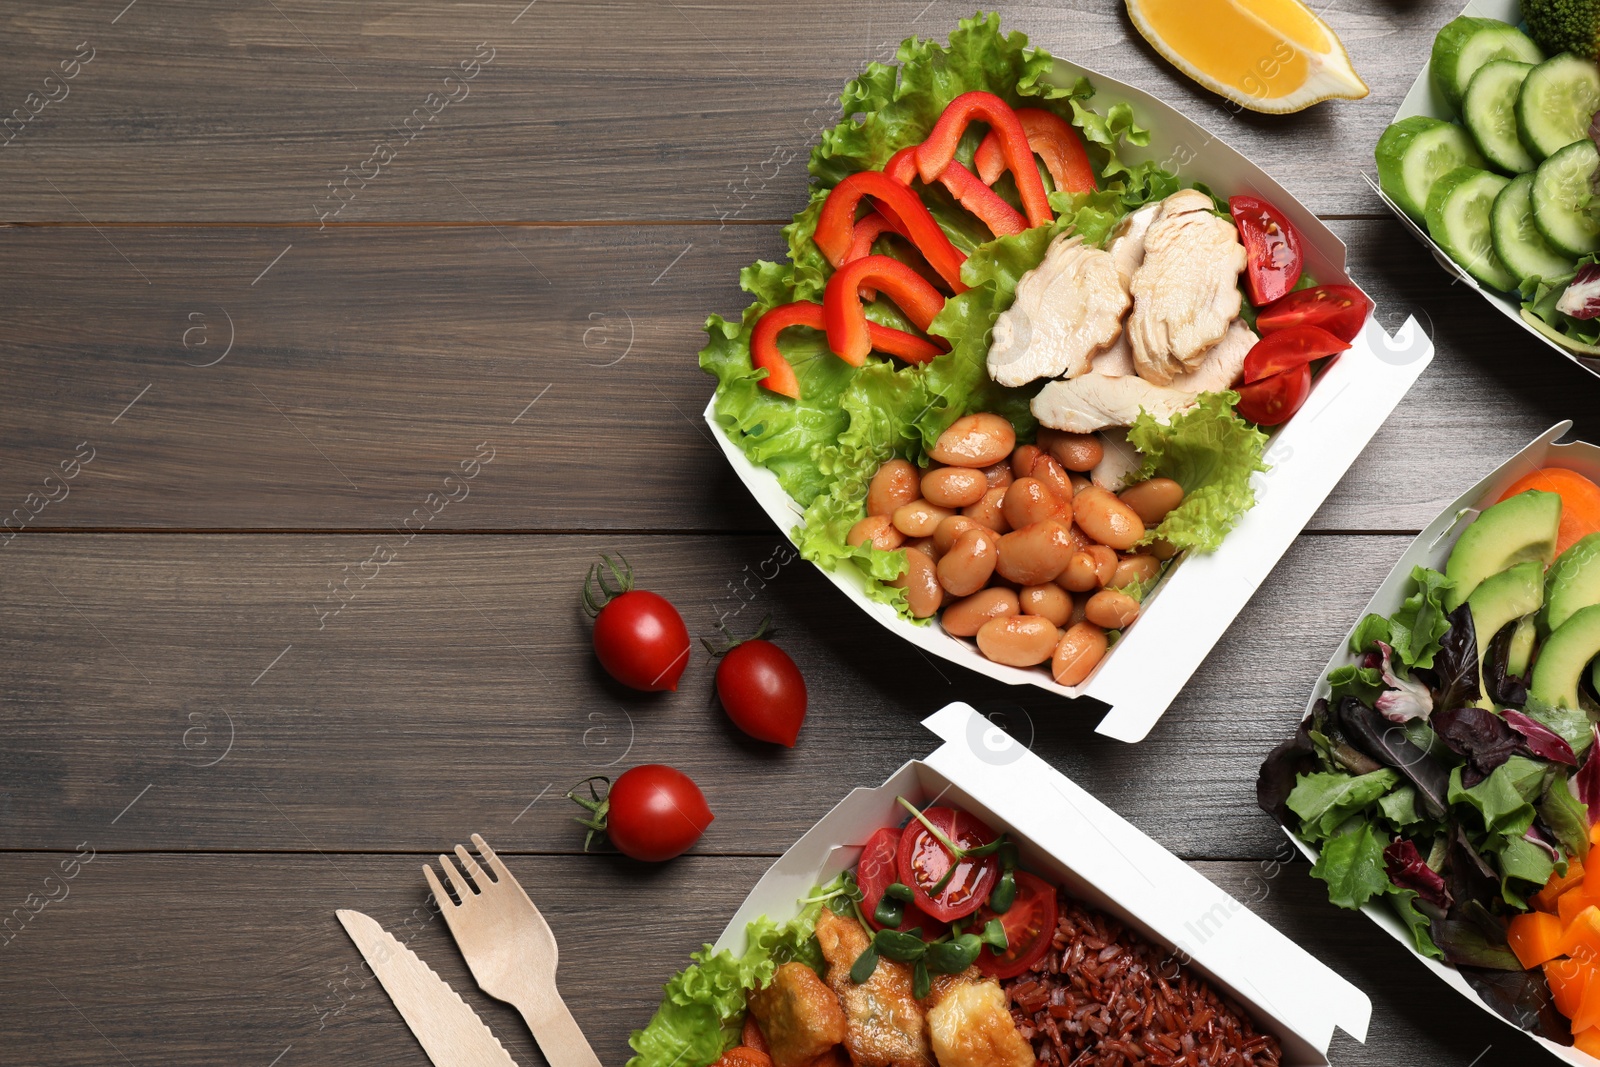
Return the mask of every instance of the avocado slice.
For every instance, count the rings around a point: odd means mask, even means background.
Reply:
[[[1508,654],[1507,674],[1525,679],[1532,659],[1537,637],[1537,627],[1533,616],[1521,619],[1513,634]]]
[[[1530,490],[1488,507],[1460,535],[1446,564],[1445,573],[1456,585],[1446,596],[1446,609],[1452,611],[1466,601],[1482,581],[1523,561],[1537,560],[1547,567],[1553,558],[1563,504],[1559,494]]]
[[[1578,610],[1600,603],[1600,533],[1589,535],[1572,544],[1556,561],[1547,574],[1547,602],[1539,623],[1547,634],[1559,627]]]
[[[1550,635],[1542,647],[1535,665],[1530,686],[1530,695],[1551,706],[1572,709],[1580,709],[1579,686],[1583,673],[1600,652],[1600,604],[1578,610]]]
[[[1489,645],[1501,629],[1538,611],[1544,604],[1544,566],[1538,559],[1529,559],[1484,579],[1467,600],[1476,634],[1480,680],[1481,684],[1483,665]],[[1485,695],[1485,707],[1489,701]]]

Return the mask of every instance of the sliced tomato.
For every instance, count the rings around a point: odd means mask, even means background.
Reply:
[[[883,827],[873,833],[864,847],[856,869],[856,881],[863,894],[862,913],[875,926],[879,925],[873,920],[873,915],[887,887],[898,880],[898,848],[902,831],[893,827]]]
[[[1274,426],[1286,421],[1303,405],[1311,390],[1312,378],[1311,366],[1307,363],[1295,368],[1237,388],[1240,398],[1235,408],[1241,416],[1261,426]]]
[[[1270,203],[1255,196],[1241,195],[1229,198],[1229,208],[1247,254],[1246,285],[1252,304],[1259,308],[1289,293],[1298,281],[1302,270],[1302,256],[1299,236],[1287,219]]]
[[[897,858],[900,881],[912,888],[916,906],[937,921],[950,922],[972,913],[987,899],[998,876],[998,864],[994,855],[956,860],[950,852],[920,821],[913,819],[901,835]],[[989,844],[998,838],[993,830],[965,811],[935,806],[923,810],[922,815],[960,849],[971,849]]]
[[[999,919],[1007,935],[1008,948],[999,953],[987,945],[974,964],[984,973],[1001,979],[1013,977],[1026,971],[1045,954],[1052,944],[1058,921],[1057,890],[1053,885],[1027,872],[1019,870],[1014,872],[1018,892],[1012,906],[1003,914],[996,914],[986,907],[979,911],[975,928],[979,929],[991,919]]]
[[[1306,325],[1320,327],[1342,340],[1352,342],[1360,331],[1372,306],[1371,300],[1357,286],[1338,284],[1316,286],[1289,293],[1259,311],[1256,322],[1257,333],[1263,335],[1295,326]]]
[[[1317,326],[1302,325],[1285,328],[1266,335],[1251,348],[1242,366],[1242,381],[1248,384],[1350,349],[1350,343]]]

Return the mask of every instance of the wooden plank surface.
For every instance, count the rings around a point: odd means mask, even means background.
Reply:
[[[316,224],[336,206],[326,185],[365,173],[337,221],[787,218],[804,196],[803,156],[820,130],[834,124],[841,85],[871,59],[888,59],[906,35],[944,36],[972,7],[948,0],[879,0],[842,18],[824,4],[545,0],[339,2],[303,0],[236,6],[197,0],[137,1],[113,21],[121,4],[49,4],[32,0],[0,12],[0,37],[17,60],[0,72],[0,97],[9,113],[34,92],[66,97],[45,106],[0,153],[7,221],[268,221]],[[1371,169],[1371,147],[1416,75],[1435,30],[1460,9],[1456,0],[1355,9],[1336,4],[1325,11],[1372,90],[1370,97],[1288,118],[1241,113],[1176,74],[1134,33],[1119,3],[1075,1],[1005,5],[1007,24],[1064,57],[1156,94],[1262,164],[1311,207],[1324,215],[1383,212],[1358,172]],[[494,57],[465,85],[447,87],[442,79],[480,51]],[[77,54],[86,41],[94,57],[61,83],[58,66]],[[388,165],[370,163],[380,142],[392,149]],[[427,100],[431,92],[458,98],[445,106]]]
[[[0,348],[0,438],[11,461],[0,468],[0,503],[18,508],[84,440],[97,455],[65,499],[41,507],[33,529],[115,527],[389,530],[401,524],[482,441],[497,453],[466,499],[429,520],[428,530],[478,529],[769,530],[699,419],[713,382],[694,363],[706,314],[739,312],[738,269],[752,260],[783,255],[775,227],[345,228],[320,239],[263,227],[117,228],[106,236],[85,228],[0,228],[0,324],[7,334]],[[1314,520],[1311,529],[1418,530],[1463,489],[1559,419],[1574,418],[1578,434],[1600,440],[1600,380],[1555,356],[1447,277],[1393,219],[1335,222],[1360,282],[1370,289],[1390,330],[1414,315],[1438,344],[1437,359]]]
[[[515,1012],[478,992],[442,923],[430,913],[419,867],[430,854],[152,855],[99,851],[70,881],[39,888],[71,852],[12,853],[0,880],[0,901],[48,891],[62,898],[38,913],[0,956],[0,1038],[8,1049],[26,1050],[18,1062],[80,1067],[122,1062],[192,1067],[218,1064],[378,1063],[421,1067],[428,1061],[385,996],[361,969],[361,959],[333,917],[334,908],[352,907],[372,915],[473,1005],[519,1064],[543,1063]],[[769,862],[766,858],[690,858],[650,869],[608,858],[508,855],[508,864],[543,910],[563,949],[558,981],[568,1004],[605,1064],[624,1062],[627,1034],[654,1010],[661,984],[703,940],[713,939]],[[1519,1067],[1544,1056],[1534,1043],[1466,1005],[1360,914],[1336,912],[1303,863],[1201,862],[1197,869],[1369,991],[1376,1005],[1367,1045],[1336,1033],[1331,1058],[1342,1067],[1427,1063]],[[131,914],[139,916],[139,954],[108,966],[106,931],[124,925]]]

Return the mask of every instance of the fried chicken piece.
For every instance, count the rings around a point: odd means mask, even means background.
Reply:
[[[956,982],[926,1015],[931,1042],[939,1067],[1033,1067],[1035,1060],[1030,1044],[1019,1032],[1008,1008],[1007,999],[998,982],[990,980]]]
[[[836,1045],[812,1062],[810,1067],[852,1067],[851,1059],[842,1046]]]
[[[748,996],[749,1009],[765,1039],[774,1067],[806,1067],[829,1049],[846,1040],[846,1019],[838,997],[807,965],[790,961],[779,967],[771,982]]]
[[[1129,306],[1128,291],[1109,252],[1084,243],[1079,236],[1063,234],[1053,240],[1043,261],[1020,279],[1013,304],[997,318],[986,364],[992,380],[1004,386],[1019,386],[1038,378],[1074,377],[1088,370],[1093,352],[1114,342],[1122,332],[1122,319]]]
[[[849,971],[868,944],[867,936],[858,924],[824,909],[816,925],[816,936],[830,968],[826,979],[842,1003],[848,1026],[843,1043],[856,1067],[934,1067],[925,1031],[924,1014],[913,994],[912,970],[909,965],[881,958],[871,979],[859,985],[851,981]]]
[[[1246,264],[1246,255],[1233,223],[1214,214],[1211,198],[1195,190],[1181,190],[1161,201],[1161,210],[1144,235],[1144,255],[1130,282],[1133,305],[1127,324],[1137,373],[1155,386],[1170,385],[1174,377],[1198,366],[1206,351],[1221,340],[1231,321],[1239,314],[1242,298],[1236,279]]]

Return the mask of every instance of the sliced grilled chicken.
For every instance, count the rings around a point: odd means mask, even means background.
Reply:
[[[1142,263],[1144,256],[1144,237],[1151,223],[1161,211],[1161,203],[1157,202],[1145,205],[1122,219],[1116,226],[1106,247],[1113,260],[1125,287],[1130,286],[1133,274]]]
[[[1091,371],[1113,377],[1135,375],[1135,370],[1132,349],[1125,329],[1122,334],[1108,346],[1097,351],[1093,356],[1091,362]]]
[[[1156,385],[1138,376],[1110,376],[1095,371],[1072,379],[1049,382],[1031,401],[1030,407],[1036,418],[1045,426],[1074,433],[1089,433],[1109,427],[1127,426],[1137,419],[1141,411],[1148,411],[1162,422],[1193,404],[1196,394],[1188,391]]]
[[[1247,263],[1233,223],[1213,213],[1213,200],[1196,190],[1182,190],[1161,201],[1161,210],[1143,235],[1143,258],[1129,283],[1134,305],[1127,324],[1137,374],[1157,386],[1170,385],[1175,377],[1198,366],[1207,350],[1221,339],[1242,305],[1236,279]]]
[[[1173,379],[1169,386],[1198,394],[1231,388],[1239,378],[1246,356],[1260,338],[1240,319],[1235,319],[1229,326],[1222,339],[1206,351],[1202,360],[1196,368]]]
[[[1130,299],[1109,253],[1083,243],[1080,237],[1064,234],[1054,239],[1042,263],[1020,280],[1013,305],[998,317],[986,363],[992,379],[1003,386],[1019,386],[1039,378],[1074,377],[1088,371],[1092,353],[1114,341],[1122,331],[1122,319]]]

